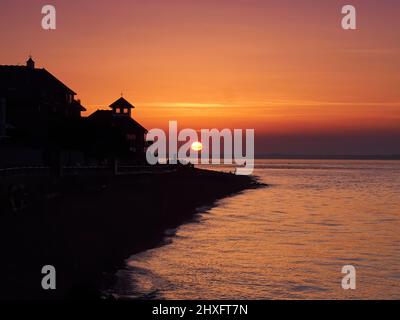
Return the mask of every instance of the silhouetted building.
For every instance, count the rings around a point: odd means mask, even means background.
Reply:
[[[101,151],[105,154],[111,154],[123,156],[130,158],[134,158],[139,159],[143,158],[145,151],[145,137],[147,130],[131,117],[131,112],[135,107],[122,97],[109,106],[112,110],[98,110],[88,117],[88,121],[90,125],[90,130],[93,135],[94,134],[92,145],[97,151]]]
[[[145,151],[145,136],[148,131],[131,117],[132,109],[135,107],[122,97],[109,106],[111,110],[98,110],[87,118],[81,117],[81,112],[86,111],[79,101],[75,99],[76,93],[55,77],[45,69],[35,68],[35,61],[30,57],[25,66],[0,66],[0,137],[1,153],[8,155],[8,160],[3,157],[3,165],[12,165],[17,163],[15,159],[23,158],[26,164],[42,162],[50,165],[82,163],[97,160],[111,160],[117,158],[137,162],[143,162]],[[26,156],[18,156],[25,152]]]
[[[82,111],[85,111],[79,100],[75,100],[76,93],[64,84],[45,69],[35,68],[35,61],[30,57],[25,66],[0,66],[0,100],[1,104],[0,125],[0,134],[5,133],[2,131],[7,131],[7,135],[16,136],[22,139],[27,139],[34,143],[38,143],[41,139],[46,139],[51,135],[52,127],[56,128],[59,124],[67,121],[80,119]]]

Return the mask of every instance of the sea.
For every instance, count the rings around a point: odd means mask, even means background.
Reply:
[[[126,261],[126,267],[118,272],[118,281],[112,290],[115,295],[127,299],[286,299],[400,299],[400,161],[352,160],[256,160],[254,175],[268,187],[248,190],[221,200],[211,207],[198,208],[198,213],[192,221],[166,233],[165,242],[158,247],[132,256]],[[342,281],[348,274],[343,272],[346,266],[353,267],[352,279],[355,289],[346,289]],[[232,167],[222,166],[206,166],[209,170],[232,171]]]

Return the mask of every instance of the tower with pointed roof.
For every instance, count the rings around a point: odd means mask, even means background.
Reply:
[[[107,146],[104,148],[115,148],[115,146],[124,146],[120,150],[120,156],[132,157],[138,160],[143,161],[146,147],[145,138],[148,130],[131,117],[131,112],[135,107],[124,98],[121,97],[108,106],[111,110],[98,110],[91,114],[88,118],[89,123],[94,126],[96,134],[94,138],[93,145],[100,145]],[[110,137],[112,137],[111,140],[111,145],[109,145]],[[115,135],[116,131],[119,134]]]
[[[114,116],[120,116],[131,117],[131,112],[135,107],[125,99],[122,96],[108,107],[111,108]]]

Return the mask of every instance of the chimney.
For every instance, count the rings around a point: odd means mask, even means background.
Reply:
[[[6,100],[2,98],[0,98],[0,138],[6,136]]]
[[[27,68],[31,70],[34,70],[35,68],[35,63],[31,56],[29,56],[29,58],[26,63]]]

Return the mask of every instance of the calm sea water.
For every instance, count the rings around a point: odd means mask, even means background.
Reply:
[[[283,299],[400,299],[400,161],[369,161],[259,160],[256,165],[255,175],[270,186],[262,189],[250,190],[220,201],[216,207],[199,209],[199,216],[192,222],[180,227],[175,234],[168,237],[165,245],[131,257],[125,270],[121,270],[115,292],[122,297],[150,299]],[[341,288],[342,266],[351,264],[357,269],[357,289],[345,291]],[[223,166],[220,170],[231,170]]]

